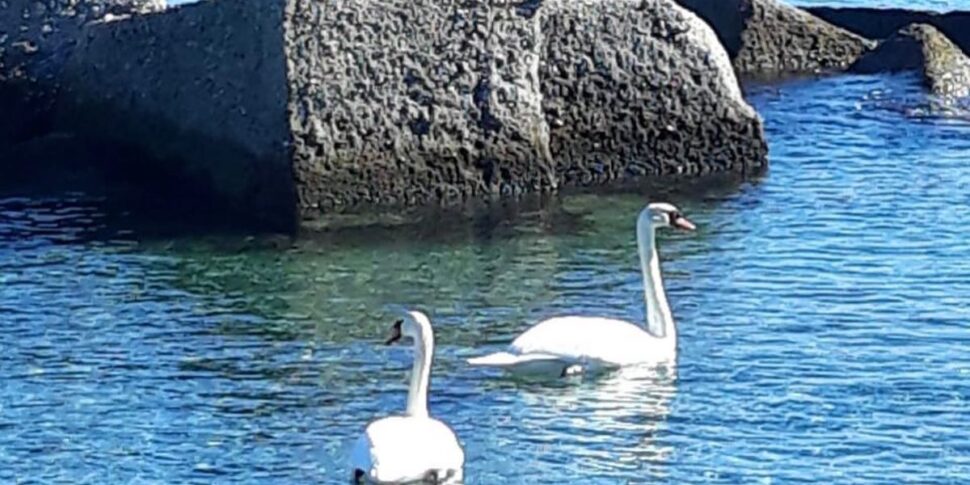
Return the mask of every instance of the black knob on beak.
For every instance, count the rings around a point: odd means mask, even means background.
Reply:
[[[389,338],[386,340],[385,345],[390,345],[396,342],[402,338],[401,328],[404,320],[398,319],[394,324],[391,331]]]

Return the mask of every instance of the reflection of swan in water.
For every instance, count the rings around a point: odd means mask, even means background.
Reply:
[[[469,364],[506,369],[514,374],[563,375],[638,364],[667,362],[676,360],[677,337],[676,328],[665,293],[655,241],[655,228],[672,227],[693,231],[694,225],[681,215],[678,208],[668,203],[653,203],[644,208],[637,220],[637,240],[642,269],[647,321],[647,328],[631,322],[599,317],[571,316],[551,318],[537,324],[516,338],[505,352],[499,352],[469,360]]]
[[[519,392],[513,395],[528,407],[527,414],[520,419],[517,432],[528,436],[528,440],[542,447],[540,456],[549,456],[551,461],[558,461],[563,456],[570,456],[570,464],[587,477],[596,476],[598,470],[612,480],[634,475],[645,480],[666,478],[667,464],[674,447],[656,435],[665,428],[671,402],[676,392],[676,366],[637,365],[623,368],[594,379],[587,379],[576,385],[569,384],[557,385],[506,382],[499,387],[515,386]]]

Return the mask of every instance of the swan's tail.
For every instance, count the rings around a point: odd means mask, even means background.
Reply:
[[[481,357],[469,359],[468,363],[472,365],[499,368],[517,375],[536,376],[549,376],[558,377],[564,374],[566,368],[573,364],[554,355],[534,353],[518,355],[506,352],[499,352]]]

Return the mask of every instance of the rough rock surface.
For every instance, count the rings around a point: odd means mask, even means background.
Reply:
[[[825,20],[848,30],[872,39],[885,39],[891,36],[905,26],[917,23],[928,24],[934,26],[955,43],[966,53],[970,55],[970,11],[957,11],[946,13],[919,11],[899,9],[814,7],[807,10]]]
[[[294,226],[295,218],[286,107],[288,98],[283,45],[284,0],[234,0],[202,2],[159,13],[91,24],[76,53],[65,67],[57,111],[57,127],[97,140],[128,145],[152,157],[123,160],[129,165],[115,168],[141,177],[171,176],[188,191],[206,193],[269,226],[286,229]]]
[[[544,2],[437,0],[220,0],[188,5],[159,13],[88,25],[84,41],[64,70],[57,127],[102,140],[125,143],[153,156],[127,160],[127,171],[176,175],[179,183],[213,192],[218,199],[268,225],[286,229],[298,221],[362,207],[408,205],[549,190],[562,185],[586,185],[642,175],[756,171],[765,165],[767,149],[760,118],[743,99],[729,60],[710,27],[670,0],[551,0]]]
[[[710,27],[691,13],[668,0],[560,0],[547,2],[543,29],[547,37],[541,76],[544,104],[551,129],[550,138],[552,154],[557,163],[557,171],[566,185],[587,185],[633,176],[667,174],[701,174],[718,171],[747,172],[765,166],[767,150],[760,118],[744,100],[729,59]]]
[[[5,113],[0,119],[0,142],[20,140],[42,132],[48,121],[61,69],[79,39],[83,25],[110,15],[121,15],[165,9],[165,0],[0,0],[0,112]]]
[[[970,96],[970,60],[963,52],[935,27],[925,24],[915,24],[904,28],[880,44],[878,48],[869,53],[852,66],[850,70],[857,73],[895,72],[911,70],[922,74],[925,83],[932,93],[945,97],[963,97]]]
[[[558,183],[548,155],[548,131],[544,122],[538,84],[539,47],[541,43],[538,18],[519,15],[515,6],[504,1],[422,0],[346,0],[338,2],[292,0],[287,8],[287,49],[291,97],[290,114],[295,146],[294,163],[300,205],[306,214],[357,204],[414,204],[438,200],[453,201],[472,196],[516,193],[554,188]]]
[[[788,5],[777,0],[676,0],[682,5],[696,13],[711,25],[733,60],[733,64],[739,73],[757,75],[768,74],[814,72],[826,70],[838,70],[846,68],[865,52],[874,47],[875,42],[830,24],[801,9]]]

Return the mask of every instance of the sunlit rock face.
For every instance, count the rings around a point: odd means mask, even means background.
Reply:
[[[761,120],[744,100],[727,55],[709,25],[670,0],[552,1],[532,2],[434,0],[239,0],[203,2],[88,26],[82,42],[63,74],[57,127],[132,146],[149,155],[131,162],[133,170],[173,174],[185,187],[214,194],[224,205],[278,227],[358,208],[449,203],[670,174],[696,175],[714,172],[749,173],[764,167],[768,155]]]
[[[550,144],[558,175],[566,185],[590,185],[623,178],[672,174],[698,175],[714,172],[749,172],[765,166],[767,150],[760,118],[744,100],[728,56],[712,29],[695,15],[668,0],[620,0],[616,1],[562,0],[544,3],[543,31],[546,37],[540,74],[544,105],[550,127]]]
[[[337,2],[294,0],[287,5],[285,40],[290,98],[288,109],[294,144],[294,163],[299,202],[305,212],[324,211],[355,204],[407,204],[458,200],[476,196],[507,195],[556,188],[557,178],[548,151],[548,130],[543,117],[538,74],[543,38],[538,15],[523,15],[507,1],[377,0],[352,0]]]

